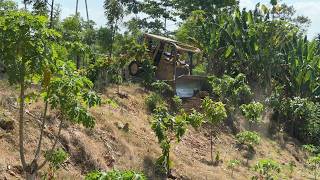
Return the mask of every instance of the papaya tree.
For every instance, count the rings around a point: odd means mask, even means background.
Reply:
[[[207,97],[203,100],[202,104],[202,108],[203,108],[206,121],[211,127],[210,132],[210,145],[211,159],[212,163],[214,162],[213,153],[213,137],[215,136],[214,131],[215,126],[216,126],[223,122],[227,117],[225,106],[222,102],[215,102],[211,99],[208,97]]]
[[[83,125],[90,128],[94,126],[94,119],[86,109],[100,103],[100,98],[94,92],[90,91],[92,84],[88,79],[81,76],[76,72],[75,65],[71,62],[66,62],[62,61],[58,51],[61,47],[55,42],[60,36],[56,31],[47,28],[48,22],[46,17],[40,16],[35,16],[25,11],[11,11],[0,17],[0,32],[2,39],[0,47],[2,53],[0,59],[3,59],[6,66],[8,77],[10,84],[17,84],[19,88],[19,151],[22,168],[25,173],[27,180],[36,179],[38,171],[45,166],[48,161],[46,158],[43,162],[39,162],[42,150],[42,144],[45,133],[44,132],[49,108],[57,110],[59,115],[60,122],[59,129],[51,148],[49,150],[55,150],[63,122],[69,120]],[[42,98],[44,105],[42,116],[38,118],[41,120],[40,129],[40,133],[34,155],[34,158],[28,162],[26,155],[24,143],[25,139],[25,117],[26,101],[30,95],[26,93],[31,84],[35,85],[40,88],[33,89],[39,98]]]

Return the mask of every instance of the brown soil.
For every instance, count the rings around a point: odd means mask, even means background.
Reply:
[[[120,99],[116,93],[118,87],[110,87],[101,94],[104,99],[111,98],[118,103],[120,107],[113,107],[107,104],[95,108],[90,111],[96,119],[96,127],[92,129],[86,129],[80,126],[68,123],[63,126],[62,132],[58,145],[70,154],[70,158],[58,172],[57,179],[83,179],[84,174],[95,169],[108,170],[114,168],[122,170],[129,169],[143,172],[151,179],[165,179],[156,175],[155,162],[162,152],[155,136],[150,127],[150,121],[151,117],[144,104],[144,100],[148,93],[136,85],[127,85],[120,88],[123,93],[127,94],[128,98]],[[266,134],[262,132],[262,142],[256,149],[256,154],[249,162],[249,166],[246,165],[245,154],[244,150],[239,149],[229,128],[222,125],[219,129],[220,133],[215,141],[214,151],[220,153],[221,162],[215,166],[211,165],[210,156],[209,138],[205,126],[197,131],[189,127],[189,129],[181,142],[173,145],[171,157],[174,163],[173,172],[179,179],[206,180],[250,179],[254,174],[251,167],[260,159],[271,158],[284,165],[292,161],[296,166],[291,178],[288,168],[283,168],[280,179],[307,179],[313,177],[304,166],[304,154],[300,149],[297,143],[289,139],[280,145],[277,141],[269,138]],[[13,120],[15,127],[13,131],[6,131],[0,128],[0,179],[22,179],[18,148],[17,113],[10,104],[14,104],[17,95],[15,88],[9,88],[7,84],[0,80],[0,118],[4,116]],[[39,136],[38,124],[34,118],[26,115],[26,124],[27,128],[25,146],[28,159],[31,159]],[[58,131],[58,123],[55,119],[55,113],[50,112],[50,122],[46,129],[46,135],[43,152],[50,147],[53,141],[52,135]],[[227,168],[228,160],[241,159],[242,165],[235,169],[234,176],[230,176],[232,171]],[[38,116],[43,106],[40,101],[26,107],[31,113]],[[121,128],[121,124],[128,124],[128,133]],[[41,171],[42,175],[47,171],[47,167]],[[239,117],[239,122],[244,120]]]

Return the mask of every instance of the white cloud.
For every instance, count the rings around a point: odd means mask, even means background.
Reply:
[[[296,1],[291,4],[295,7],[295,8],[297,11],[297,15],[302,15],[306,16],[310,18],[312,22],[308,32],[308,37],[312,38],[316,36],[319,32],[320,34],[320,17],[319,19],[320,13],[320,2],[319,0],[316,0],[312,1]]]

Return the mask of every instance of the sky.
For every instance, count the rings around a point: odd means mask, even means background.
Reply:
[[[309,38],[315,37],[320,31],[320,0],[282,0],[283,3],[294,6],[297,12],[297,15],[301,15],[308,16],[312,22],[309,28],[307,33]],[[89,14],[90,19],[96,22],[97,26],[103,26],[106,24],[106,20],[104,16],[103,1],[105,0],[88,0],[88,4]],[[76,5],[76,0],[55,0],[55,3],[61,4],[62,8],[62,19],[70,15],[75,13]],[[253,9],[258,2],[265,4],[269,4],[270,0],[240,0],[240,5],[242,8]],[[82,17],[86,18],[85,5],[85,0],[79,0],[79,11]],[[172,22],[168,22],[168,29],[173,30],[178,27]],[[21,2],[21,0],[16,0],[14,1]]]

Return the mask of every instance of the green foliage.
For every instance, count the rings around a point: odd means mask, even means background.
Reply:
[[[221,78],[216,78],[218,77],[213,76],[209,78],[209,81],[213,89],[213,93],[220,98],[220,100],[229,106],[245,104],[244,103],[250,102],[252,94],[251,91],[250,87],[247,85],[245,76],[242,74],[240,74],[234,78],[231,77],[227,75],[225,75]]]
[[[74,122],[82,124],[86,127],[93,128],[95,124],[94,119],[86,109],[101,104],[101,99],[94,92],[90,90],[93,86],[92,82],[88,79],[79,75],[75,70],[74,64],[70,62],[64,62],[58,61],[57,64],[57,70],[56,68],[57,75],[51,79],[51,82],[49,86],[50,91],[43,94],[44,98],[48,100],[52,109],[59,109],[64,116]]]
[[[264,160],[259,160],[257,164],[253,167],[254,171],[258,172],[260,174],[257,176],[252,177],[252,179],[261,179],[261,178],[270,180],[272,179],[276,179],[279,174],[281,171],[281,167],[278,163],[273,160],[267,159],[262,159]]]
[[[250,125],[250,126],[255,125],[257,125],[261,123],[262,119],[262,114],[264,110],[264,105],[258,102],[254,102],[249,104],[244,104],[240,106],[240,109],[242,114],[248,121]]]
[[[163,81],[159,81],[159,80],[157,81],[152,83],[151,85],[153,90],[159,94],[164,95],[164,94],[173,92],[173,90],[171,86],[165,82]]]
[[[103,172],[95,171],[90,173],[86,175],[85,180],[112,180],[116,179],[121,180],[145,180],[147,179],[143,173],[139,173],[132,171],[123,171],[114,170],[107,172]]]
[[[174,96],[172,99],[172,108],[174,112],[179,112],[182,107],[182,99],[178,96]]]
[[[314,175],[315,179],[316,180],[318,175],[319,175],[320,165],[320,154],[316,156],[309,157],[308,162],[309,168],[313,170],[314,171]]]
[[[317,146],[310,144],[306,144],[308,145],[304,145],[302,146],[304,150],[305,150],[309,153],[315,155],[316,154],[320,154],[320,147],[318,146]]]
[[[230,169],[231,169],[232,173],[231,175],[233,176],[233,171],[234,173],[235,168],[239,166],[241,162],[239,160],[235,159],[228,161],[227,168]]]
[[[48,161],[49,162],[51,167],[55,169],[59,169],[62,164],[66,161],[69,155],[62,149],[58,149],[56,150],[55,150],[51,152],[50,151],[46,152],[45,157]]]
[[[142,84],[146,87],[152,87],[152,84],[155,80],[155,71],[156,67],[153,65],[151,61],[147,60],[143,61],[142,62],[141,68],[143,69],[143,70],[140,76],[143,79]]]
[[[151,128],[155,133],[158,139],[158,141],[162,150],[162,155],[158,158],[157,163],[158,169],[161,173],[165,173],[168,175],[172,166],[172,163],[170,159],[170,155],[171,141],[175,139],[179,143],[187,130],[187,126],[190,125],[197,127],[202,124],[200,115],[194,111],[192,115],[188,116],[183,110],[180,114],[174,116],[170,115],[168,110],[165,106],[160,106],[154,110],[153,119],[151,123]]]
[[[204,115],[202,113],[198,112],[194,109],[192,109],[192,113],[188,116],[188,120],[193,127],[198,128],[200,127],[205,120],[204,119]]]
[[[202,107],[204,111],[205,116],[208,122],[209,123],[213,125],[217,125],[222,122],[227,118],[226,110],[225,109],[225,105],[221,102],[213,102],[213,100],[208,97],[207,97],[203,100],[202,105]]]
[[[147,97],[145,102],[150,112],[154,112],[154,110],[160,106],[161,106],[165,105],[165,101],[163,100],[162,96],[156,93],[153,93]]]
[[[314,102],[305,98],[295,97],[293,98],[281,98],[277,101],[273,101],[272,108],[274,109],[275,113],[273,117],[274,120],[280,122],[284,126],[286,131],[291,135],[297,138],[305,143],[310,143],[316,145],[320,145],[320,141],[319,137],[320,131],[320,113],[319,108],[320,106],[318,102]]]
[[[245,145],[249,147],[250,149],[254,149],[254,146],[258,145],[259,144],[260,144],[261,139],[259,135],[257,134],[259,133],[247,131],[244,131],[239,133],[236,136],[237,142],[243,145]]]

